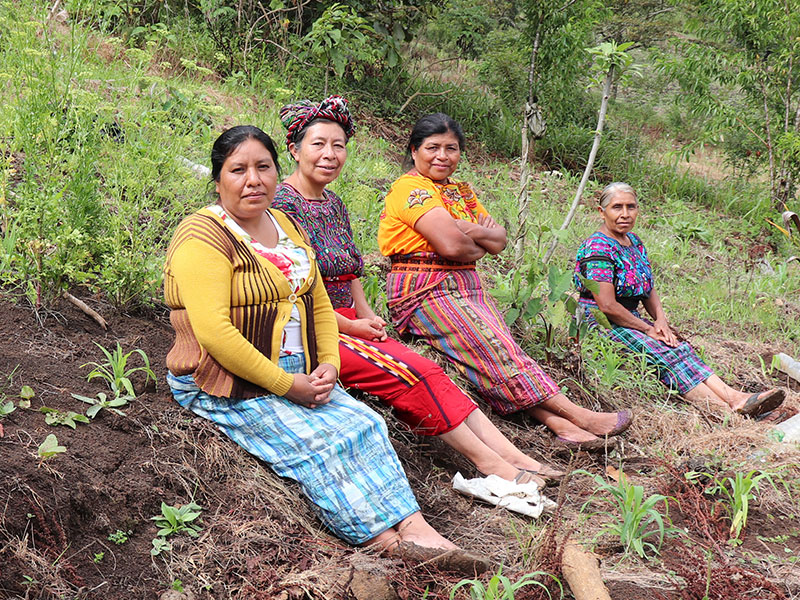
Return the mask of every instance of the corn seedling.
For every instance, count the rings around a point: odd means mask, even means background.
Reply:
[[[497,574],[493,575],[486,585],[478,579],[465,579],[458,582],[451,590],[449,598],[453,600],[458,590],[463,587],[469,586],[469,592],[471,600],[514,600],[516,592],[527,586],[538,586],[547,593],[548,599],[552,597],[547,587],[536,578],[544,576],[553,578],[558,584],[561,590],[559,598],[563,598],[563,589],[559,580],[548,573],[540,571],[526,574],[515,582],[503,575],[501,567]]]
[[[653,494],[645,499],[643,486],[634,485],[630,483],[624,473],[620,470],[618,483],[608,482],[598,475],[593,476],[598,488],[593,497],[602,492],[608,493],[611,497],[600,497],[601,501],[610,505],[615,511],[603,511],[602,513],[612,518],[611,522],[603,527],[598,536],[608,532],[618,538],[626,555],[632,551],[641,558],[648,558],[648,551],[658,555],[665,535],[680,533],[679,529],[665,526],[664,519],[670,520],[668,516],[663,516],[655,507],[661,502],[668,510],[668,498],[660,494]],[[593,499],[589,499],[581,509],[582,512]],[[654,535],[658,543],[649,541]]]
[[[40,463],[66,451],[66,447],[58,445],[57,437],[53,434],[49,434],[38,448],[37,453],[40,459]]]
[[[123,391],[129,396],[136,397],[130,377],[137,372],[142,372],[146,375],[145,386],[151,378],[156,381],[155,375],[150,367],[149,360],[145,352],[139,348],[124,354],[118,341],[115,349],[111,351],[99,344],[95,343],[107,358],[106,362],[102,363],[92,362],[81,365],[81,368],[88,366],[95,367],[87,376],[88,382],[97,377],[104,379],[116,396],[121,396]],[[144,366],[127,368],[127,364],[132,354],[138,354],[142,359]]]
[[[752,470],[746,474],[738,471],[732,476],[721,478],[714,477],[707,473],[690,472],[685,475],[690,482],[702,475],[712,479],[712,484],[704,490],[709,495],[719,494],[728,513],[728,517],[731,521],[730,534],[732,543],[737,542],[746,525],[749,512],[749,503],[759,495],[761,481],[766,480],[774,486],[771,473]]]
[[[75,429],[78,422],[83,423],[90,423],[89,418],[82,414],[71,411],[63,412],[59,410],[45,406],[40,408],[40,412],[45,413],[45,422],[51,426],[56,426],[63,425]]]
[[[101,409],[106,409],[120,416],[127,416],[119,407],[126,406],[133,397],[128,395],[118,396],[112,399],[107,399],[107,395],[100,391],[95,398],[88,397],[72,393],[72,397],[76,399],[91,405],[86,412],[86,416],[93,420]]]

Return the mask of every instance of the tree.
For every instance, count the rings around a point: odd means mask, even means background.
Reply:
[[[574,92],[581,67],[584,63],[582,50],[591,34],[592,28],[605,14],[602,4],[594,0],[566,0],[556,3],[539,0],[527,0],[523,5],[526,25],[525,32],[531,47],[526,101],[524,107],[521,135],[522,143],[520,185],[517,199],[519,227],[514,241],[515,259],[519,263],[523,258],[530,204],[528,189],[534,141],[544,136],[546,129],[545,111],[561,106],[562,112],[574,99]]]
[[[593,74],[592,83],[599,84],[602,77],[602,96],[597,125],[593,142],[584,172],[569,211],[560,227],[560,231],[566,230],[571,223],[591,173],[600,143],[604,126],[607,109],[612,87],[631,67],[634,59],[626,52],[634,43],[629,42],[618,45],[614,42],[605,42],[587,51],[595,56],[595,61],[592,68]],[[547,263],[558,245],[559,237],[555,235],[542,262]]]
[[[800,30],[800,0],[694,0],[690,5],[694,12],[690,24],[693,37],[674,41],[682,57],[662,61],[662,68],[682,86],[684,100],[693,114],[704,119],[704,136],[690,144],[688,150],[708,140],[718,140],[731,133],[743,134],[744,156],[756,166],[766,167],[769,175],[771,198],[777,209],[784,209],[788,201],[794,196],[800,171]]]

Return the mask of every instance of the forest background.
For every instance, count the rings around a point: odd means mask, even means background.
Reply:
[[[773,355],[800,353],[800,221],[796,217],[800,151],[800,3],[794,0],[439,1],[177,0],[61,0],[54,2],[1,0],[0,5],[0,271],[3,310],[46,331],[65,323],[66,301],[80,301],[121,328],[127,318],[165,325],[160,269],[171,233],[184,216],[209,202],[206,167],[211,143],[225,127],[254,123],[281,141],[277,111],[283,103],[335,93],[347,97],[359,127],[335,190],[348,203],[357,242],[367,257],[365,291],[385,317],[384,262],[377,254],[376,229],[383,195],[399,171],[409,127],[422,114],[442,110],[462,123],[468,143],[457,177],[472,181],[489,210],[508,228],[513,243],[501,256],[484,260],[482,275],[524,344],[573,395],[599,408],[633,406],[645,414],[633,429],[629,446],[595,457],[555,458],[603,475],[610,485],[673,497],[700,490],[698,514],[732,525],[738,513],[723,502],[736,480],[767,473],[769,482],[743,496],[751,505],[751,538],[731,532],[709,541],[679,505],[672,505],[685,532],[665,546],[679,557],[685,542],[699,551],[697,582],[657,552],[636,552],[630,538],[607,546],[612,582],[639,597],[690,597],[696,583],[713,599],[712,585],[743,566],[763,579],[733,578],[789,598],[800,594],[800,583],[791,576],[800,545],[796,510],[800,479],[796,449],[781,442],[768,426],[685,406],[657,383],[640,357],[626,356],[572,322],[571,275],[575,248],[597,225],[594,196],[610,180],[628,181],[641,194],[642,214],[636,231],[645,239],[670,319],[722,376],[747,390],[775,384],[798,388],[775,368]],[[60,526],[89,544],[120,528],[145,541],[142,557],[113,547],[141,572],[133,584],[101,563],[67,552],[82,581],[111,581],[124,597],[147,597],[180,581],[208,597],[305,597],[341,597],[324,586],[340,581],[318,565],[345,562],[341,547],[270,549],[270,541],[260,536],[232,559],[231,546],[175,542],[167,557],[149,554],[158,502],[211,504],[214,461],[184,447],[175,459],[194,474],[172,469],[158,488],[170,492],[121,511],[89,527],[86,516],[64,517],[57,496],[11,476],[0,538],[16,566],[0,578],[10,597],[92,597],[61,568],[59,542],[43,546],[34,512],[14,523],[8,506],[17,491],[52,509]],[[506,518],[446,491],[454,471],[465,466],[443,448],[392,430],[424,509],[445,503],[487,525],[465,534],[465,518],[434,512],[433,521],[468,547],[484,547],[514,578],[542,568],[560,577],[558,559],[542,557],[534,548],[558,548],[557,536],[567,532],[588,543],[623,514],[602,505],[614,494],[593,496],[594,479],[577,476],[565,485],[559,517],[533,524]],[[23,384],[31,383],[43,408],[77,408],[69,393],[50,390],[17,353],[8,352],[0,365],[0,408],[7,435],[0,440],[22,465],[51,429],[42,414],[21,403]],[[183,423],[162,391],[146,393],[130,435],[146,436],[156,456],[177,439],[200,435],[225,448],[202,423]],[[81,382],[80,363],[103,358],[92,342],[142,345],[163,382],[163,343],[114,333],[96,329],[69,354]],[[402,568],[385,576],[396,589],[426,589],[430,597],[447,597],[456,579]],[[536,454],[552,452],[533,423],[503,421],[506,434]],[[329,539],[299,507],[272,508],[314,539]],[[69,450],[50,463],[67,470],[76,432],[59,427],[57,433]],[[76,430],[118,426],[122,416],[106,415]],[[238,503],[249,497],[241,477],[227,491]],[[236,453],[228,458],[245,472],[259,467]],[[640,535],[659,530],[644,510]],[[266,554],[274,557],[262,571],[247,560]],[[561,228],[573,200],[577,200],[574,223]],[[289,157],[282,152],[283,171],[291,172]],[[701,482],[686,473],[711,473]]]

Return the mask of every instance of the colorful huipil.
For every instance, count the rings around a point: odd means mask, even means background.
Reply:
[[[477,406],[450,379],[436,363],[423,357],[391,338],[378,342],[340,333],[339,347],[341,362],[339,377],[343,385],[374,395],[386,405],[391,406],[398,418],[416,433],[423,435],[438,435],[456,428]],[[288,183],[279,185],[272,205],[294,217],[305,229],[316,252],[318,265],[335,310],[351,320],[357,318],[351,291],[351,282],[363,272],[363,260],[354,242],[347,209],[341,199],[327,189],[322,200],[306,199]]]
[[[602,334],[622,344],[625,349],[636,354],[645,353],[648,363],[655,367],[662,383],[684,394],[714,374],[702,361],[688,343],[684,342],[673,348],[658,340],[653,339],[641,331],[612,324],[611,330],[599,327],[592,311],[599,309],[591,293],[581,281],[581,276],[593,281],[613,284],[617,301],[638,318],[651,325],[638,311],[639,304],[647,299],[653,289],[652,269],[644,246],[640,238],[632,233],[627,234],[629,245],[623,245],[618,241],[598,231],[584,241],[579,248],[576,257],[574,281],[580,297],[585,322]]]
[[[314,252],[290,218],[276,210],[267,211],[279,233],[282,249],[257,250],[252,242],[239,234],[217,208],[209,207],[189,216],[179,225],[168,248],[165,269],[165,299],[171,310],[170,320],[176,331],[176,340],[167,357],[168,382],[177,403],[215,424],[222,432],[253,455],[265,461],[278,475],[296,480],[322,520],[337,536],[353,544],[365,543],[420,510],[389,439],[385,423],[379,415],[336,386],[327,403],[311,410],[286,398],[296,373],[309,373],[319,362],[339,366],[337,327],[331,304],[319,279]],[[283,353],[283,330],[296,309],[302,346],[300,353]]]
[[[484,291],[474,263],[462,263],[445,260],[437,254],[428,240],[414,230],[415,221],[434,208],[442,207],[454,218],[477,223],[479,216],[488,214],[470,185],[464,182],[437,183],[413,171],[396,180],[385,200],[378,233],[379,250],[393,261],[387,280],[387,290],[391,319],[400,332],[408,332],[425,340],[440,352],[466,376],[498,414],[507,414],[530,408],[558,393],[559,387],[516,343],[495,303]]]

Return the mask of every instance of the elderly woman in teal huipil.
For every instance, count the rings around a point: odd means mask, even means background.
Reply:
[[[745,415],[756,416],[774,409],[783,402],[784,392],[778,389],[752,394],[736,390],[725,383],[703,362],[687,342],[679,341],[669,324],[659,296],[654,286],[652,269],[643,242],[632,231],[639,213],[638,199],[635,190],[626,183],[616,182],[608,185],[602,192],[598,209],[602,219],[599,229],[582,243],[577,253],[575,269],[575,284],[579,292],[585,318],[591,326],[598,326],[592,311],[598,309],[609,319],[612,329],[599,329],[603,334],[622,344],[626,350],[636,353],[644,352],[649,363],[656,367],[661,381],[691,401],[720,405]],[[645,319],[638,310],[641,303],[652,320]]]

